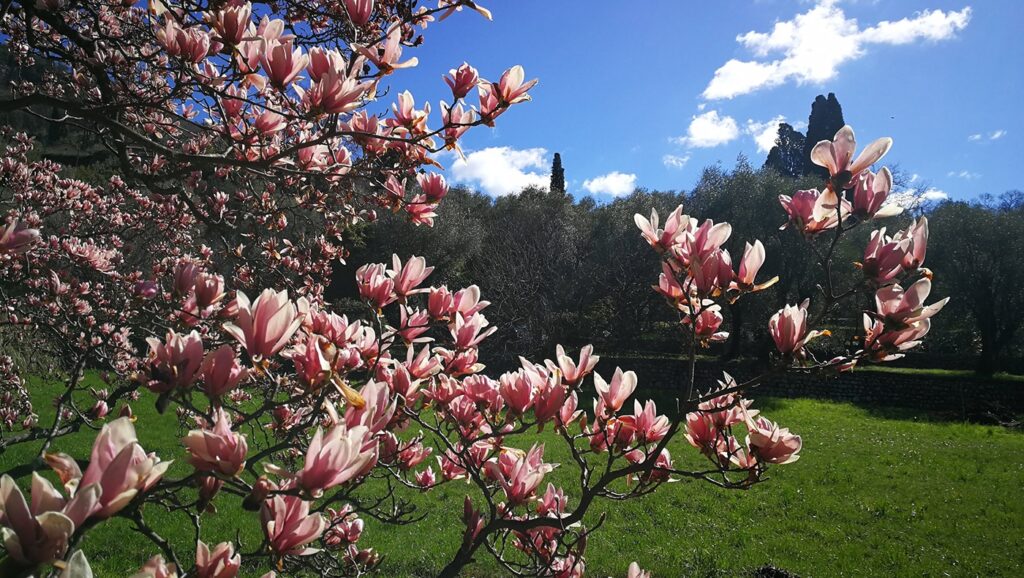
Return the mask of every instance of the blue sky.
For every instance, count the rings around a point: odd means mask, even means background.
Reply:
[[[483,0],[495,17],[491,23],[468,11],[431,26],[424,47],[408,51],[419,58],[418,68],[400,73],[419,101],[451,99],[439,76],[465,59],[494,81],[508,65],[523,64],[528,78],[540,78],[531,103],[518,106],[501,118],[496,129],[477,128],[464,139],[467,161],[446,158],[450,178],[498,195],[515,190],[525,183],[545,183],[552,153],[561,152],[571,193],[605,200],[636,185],[661,190],[692,188],[703,167],[719,162],[730,168],[742,152],[758,166],[765,157],[763,130],[783,116],[789,123],[805,123],[815,95],[835,91],[861,142],[887,135],[896,141],[884,164],[897,164],[936,197],[966,198],[1023,187],[1021,168],[1024,133],[1024,44],[1018,39],[1024,19],[1024,0],[875,0],[778,0],[703,2],[640,0],[630,2],[547,0]]]

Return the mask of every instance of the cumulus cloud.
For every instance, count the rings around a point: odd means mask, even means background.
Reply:
[[[686,166],[691,157],[690,154],[679,155],[665,154],[662,159],[664,166],[671,168],[680,169]]]
[[[729,142],[736,139],[739,135],[739,128],[734,118],[727,116],[721,116],[717,110],[712,110],[693,116],[685,136],[674,138],[673,142],[692,148],[706,148],[715,147]]]
[[[615,197],[627,195],[633,192],[636,186],[637,175],[630,173],[623,173],[616,171],[590,179],[585,180],[582,187],[592,194],[606,194]]]
[[[936,42],[949,39],[967,26],[971,16],[971,7],[966,7],[959,11],[926,10],[909,17],[894,21],[883,21],[863,29],[855,18],[848,18],[836,0],[819,0],[814,7],[790,20],[776,22],[770,32],[749,31],[736,37],[737,42],[753,54],[754,60],[731,59],[717,69],[702,95],[707,100],[727,99],[794,81],[799,84],[820,83],[836,78],[840,65],[863,57],[871,45],[903,45],[924,41]]]
[[[510,147],[490,147],[468,153],[464,159],[457,157],[451,166],[451,172],[454,181],[474,185],[487,194],[493,196],[500,196],[517,193],[530,186],[545,188],[550,184],[549,164],[546,148],[515,149]]]
[[[751,119],[747,120],[745,132],[752,137],[760,153],[768,153],[775,144],[778,134],[778,128],[779,124],[785,122],[786,118],[781,114],[765,122],[757,122]]]
[[[918,195],[923,201],[939,201],[948,199],[949,195],[944,191],[932,187],[927,189]]]

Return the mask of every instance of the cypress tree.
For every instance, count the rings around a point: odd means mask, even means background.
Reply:
[[[554,155],[551,171],[550,184],[549,191],[565,193],[565,184],[564,171],[561,160],[560,154],[556,152]]]
[[[832,139],[837,131],[845,125],[841,107],[834,93],[829,93],[827,97],[818,95],[814,101],[808,123],[808,127],[802,153],[803,167],[803,175],[819,175],[823,180],[829,177],[827,169],[814,165],[810,159],[810,153],[812,149],[819,141]]]

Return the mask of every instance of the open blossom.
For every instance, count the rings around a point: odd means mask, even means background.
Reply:
[[[495,327],[488,327],[489,324],[486,318],[480,313],[475,313],[467,317],[460,313],[456,313],[455,318],[455,322],[451,332],[455,342],[455,346],[460,349],[475,348],[487,337],[498,329]]]
[[[469,93],[471,89],[477,85],[479,81],[479,75],[476,69],[471,66],[467,63],[463,63],[458,69],[451,69],[448,76],[443,77],[444,81],[448,84],[452,92],[453,96],[456,100],[463,98]]]
[[[401,26],[396,24],[389,31],[381,47],[374,45],[368,46],[356,45],[355,49],[364,56],[378,68],[382,74],[389,74],[397,69],[415,67],[418,63],[418,58],[414,57],[404,62],[398,62],[402,54],[402,35]]]
[[[196,275],[193,289],[197,306],[201,309],[213,306],[221,301],[225,297],[224,286],[224,279],[221,275],[203,272]]]
[[[852,205],[852,213],[860,219],[881,218],[898,215],[903,211],[902,207],[895,203],[885,203],[891,191],[893,183],[892,175],[887,167],[884,167],[876,174],[866,170],[855,178],[854,198]]]
[[[606,382],[599,374],[594,373],[594,380],[595,388],[600,398],[604,408],[613,413],[619,411],[627,398],[631,395],[637,386],[637,377],[633,371],[622,372],[621,368],[616,368],[610,383]]]
[[[130,418],[122,417],[104,425],[94,442],[88,467],[77,483],[79,493],[92,484],[98,484],[101,491],[97,510],[91,514],[100,518],[106,518],[120,511],[138,494],[146,491],[158,482],[172,462],[163,462],[153,453],[146,454],[139,443]]]
[[[240,4],[227,6],[210,15],[211,24],[217,35],[217,39],[222,43],[232,46],[240,44],[247,34],[251,19],[252,7],[250,1]]]
[[[524,370],[520,370],[514,373],[506,373],[501,376],[499,390],[502,397],[511,411],[518,415],[522,414],[532,405],[534,394],[533,386],[529,378],[525,375]]]
[[[683,208],[681,204],[668,216],[663,229],[659,227],[660,221],[656,210],[652,209],[649,219],[638,213],[634,215],[634,222],[640,229],[645,240],[659,253],[664,252],[676,244],[677,237],[692,227],[691,218],[682,213]]]
[[[314,554],[319,550],[305,547],[319,538],[327,527],[328,522],[321,513],[310,513],[311,503],[297,496],[282,494],[275,494],[264,501],[261,510],[262,525],[271,550],[279,556],[292,555],[302,556]]]
[[[367,264],[360,267],[356,272],[356,280],[361,298],[378,309],[382,308],[396,299],[394,291],[395,283],[393,279],[386,274],[386,270],[384,264]]]
[[[5,254],[19,254],[27,252],[39,239],[40,233],[38,229],[28,227],[14,219],[4,228],[0,232],[0,255]]]
[[[279,88],[283,88],[292,82],[306,67],[309,58],[303,53],[302,48],[297,46],[293,48],[291,42],[283,42],[272,40],[267,42],[264,50],[260,58],[260,62],[272,85]]]
[[[811,152],[811,160],[819,166],[827,168],[839,187],[847,188],[850,182],[861,173],[883,157],[892,146],[892,139],[887,137],[881,138],[871,143],[854,159],[853,155],[856,149],[856,141],[853,129],[848,125],[841,128],[835,135],[832,141],[820,141],[813,148]]]
[[[800,436],[792,434],[787,428],[782,428],[762,416],[748,420],[748,431],[747,444],[758,459],[764,462],[779,464],[793,463],[799,459],[798,453],[803,445]]]
[[[68,542],[75,530],[76,525],[70,517],[59,511],[63,506],[63,499],[52,486],[37,474],[33,474],[32,500],[30,505],[13,479],[5,473],[0,480],[0,532],[7,555],[21,563],[34,565],[50,563],[63,557],[68,547]]]
[[[164,341],[154,337],[146,338],[150,348],[148,360],[149,374],[148,388],[157,393],[163,393],[179,387],[183,388],[188,387],[193,383],[203,361],[203,341],[195,330],[186,335],[180,335],[172,330],[168,332]]]
[[[271,289],[266,289],[252,303],[242,291],[237,292],[238,313],[233,323],[224,323],[224,329],[240,343],[253,358],[263,358],[273,356],[286,346],[300,326],[308,313],[309,305],[305,298],[301,298],[296,302],[289,301],[287,289],[277,292]]]
[[[228,477],[234,477],[244,469],[248,448],[245,435],[232,431],[229,417],[226,411],[218,407],[214,412],[214,421],[211,428],[191,430],[182,441],[189,454],[189,461],[198,471],[216,472]]]
[[[361,425],[349,428],[344,425],[336,425],[324,433],[322,428],[318,428],[306,452],[303,468],[295,477],[297,485],[316,497],[327,489],[345,483],[358,476],[370,462],[376,459],[376,450],[367,451],[363,449],[372,432],[366,427]]]
[[[209,546],[200,540],[197,544],[196,559],[196,578],[235,578],[240,570],[241,560],[241,555],[235,553],[233,544],[229,542],[224,542],[216,545],[211,552]]]
[[[813,339],[823,335],[828,335],[827,331],[808,331],[807,322],[809,299],[805,299],[799,306],[787,305],[772,316],[769,322],[769,330],[779,352],[785,355],[794,355],[798,357],[802,357],[804,346]]]
[[[424,195],[432,202],[439,202],[448,192],[448,185],[443,175],[439,173],[422,173],[417,176],[417,181]]]
[[[716,304],[706,308],[698,315],[694,324],[695,337],[703,342],[719,342],[727,340],[730,333],[717,331],[723,322],[723,317],[720,311],[720,307]]]
[[[554,464],[542,463],[544,447],[541,443],[533,446],[529,452],[525,452],[508,448],[503,449],[499,460],[493,460],[485,463],[485,473],[499,484],[511,506],[521,505],[531,498],[543,480],[544,476],[555,468]]]
[[[534,79],[529,81],[525,81],[525,74],[522,65],[516,65],[505,71],[496,86],[497,93],[504,105],[511,105],[531,100],[527,92],[537,84],[538,80]]]
[[[434,268],[426,266],[426,260],[422,257],[411,256],[404,265],[398,255],[393,255],[392,268],[387,272],[394,279],[394,292],[402,298],[419,292],[416,288],[430,275]]]
[[[938,313],[950,299],[948,297],[925,307],[924,303],[931,291],[931,280],[927,278],[921,278],[905,290],[898,284],[891,285],[880,289],[876,292],[875,298],[878,315],[887,323],[898,327],[903,326],[908,326],[931,317]]]
[[[560,343],[556,348],[556,357],[557,367],[554,363],[548,362],[549,370],[553,372],[557,369],[561,372],[562,379],[566,385],[575,386],[581,383],[587,374],[592,372],[594,368],[600,359],[600,356],[593,355],[593,346],[588,344],[581,349],[578,364],[566,354],[564,349]]]
[[[642,406],[638,400],[634,400],[633,428],[635,429],[638,440],[644,443],[655,443],[664,438],[670,427],[670,422],[668,417],[657,413],[657,406],[653,400],[649,400]]]
[[[852,208],[847,200],[838,198],[831,190],[820,192],[816,189],[797,191],[792,197],[785,195],[780,195],[779,199],[790,220],[782,228],[791,224],[796,228],[806,237],[813,237],[827,230],[835,228],[839,223],[839,218],[837,214],[837,200],[840,207],[840,211],[844,220],[851,214]]]
[[[223,345],[216,350],[207,354],[200,369],[203,381],[202,390],[212,398],[218,398],[236,389],[240,383],[248,377],[248,369],[243,367],[236,356],[234,348],[230,345]]]

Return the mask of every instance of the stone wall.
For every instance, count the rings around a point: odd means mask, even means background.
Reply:
[[[980,378],[972,376],[961,377],[895,373],[861,369],[833,377],[825,377],[793,373],[771,377],[758,386],[756,395],[774,397],[808,397],[850,402],[862,405],[904,407],[931,411],[975,414],[999,408],[1019,412],[1024,411],[1024,382]],[[681,391],[688,375],[686,362],[671,359],[625,358],[603,356],[596,370],[608,379],[616,366],[637,372],[640,386],[664,393],[675,390]],[[696,388],[706,391],[722,378],[722,372],[726,371],[739,381],[753,377],[759,373],[751,363],[698,362]]]

